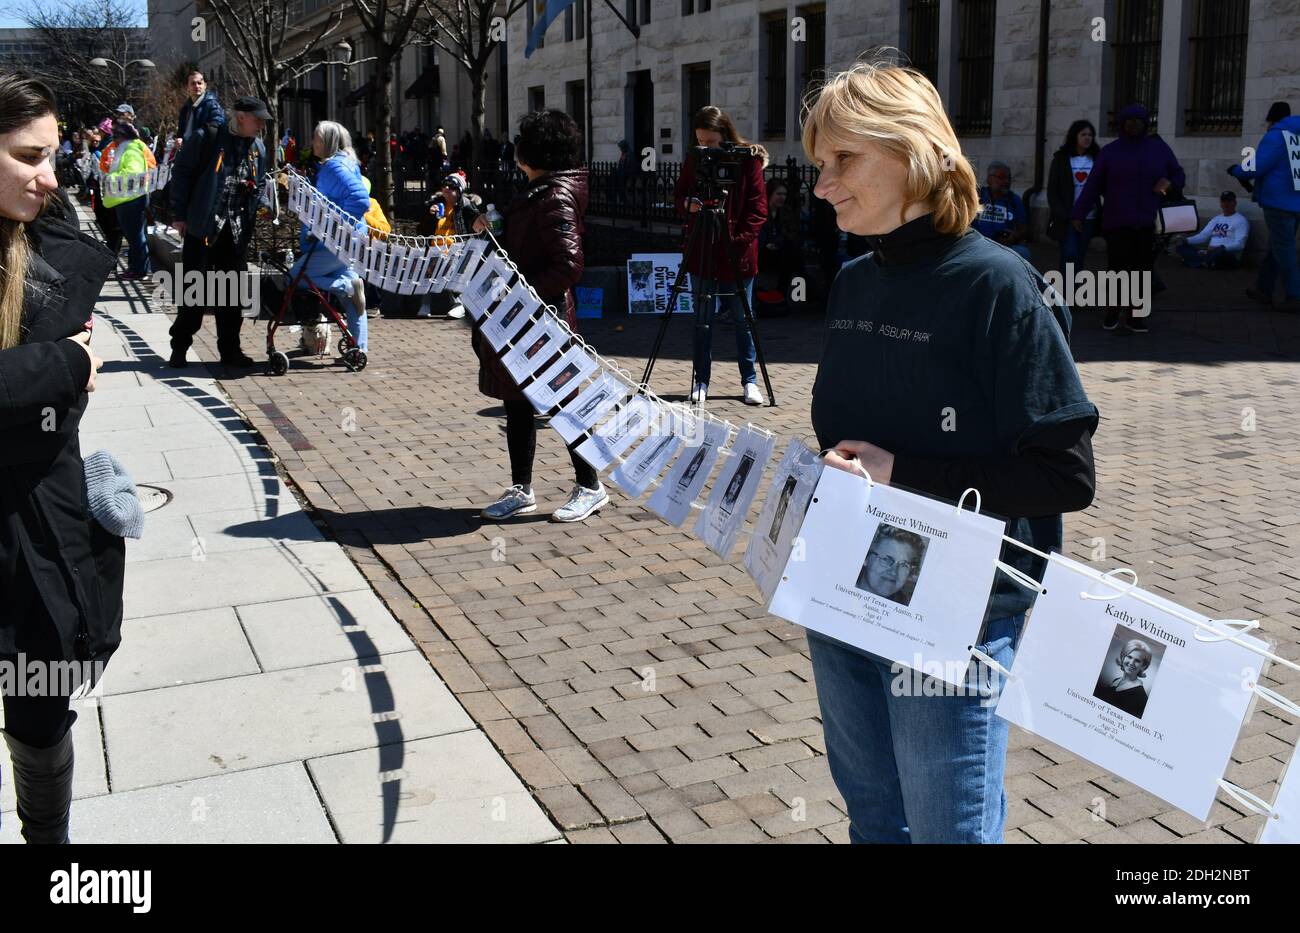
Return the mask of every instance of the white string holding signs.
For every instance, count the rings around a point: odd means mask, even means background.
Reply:
[[[973,511],[823,467],[818,451],[792,440],[776,471],[744,561],[773,613],[956,686],[975,658],[1002,672],[1010,685],[999,699],[998,714],[1073,751],[1203,819],[1218,789],[1247,809],[1282,818],[1283,798],[1272,805],[1221,777],[1255,696],[1299,716],[1300,706],[1259,684],[1265,659],[1300,670],[1249,633],[1259,622],[1206,619],[1136,587],[1136,574],[1125,568],[1104,573],[1007,537],[1005,523],[981,514],[978,490]],[[457,291],[476,326],[539,413],[552,412],[551,426],[589,462],[634,499],[654,488],[646,507],[678,527],[694,509],[700,513],[693,532],[727,558],[757,495],[777,437],[752,425],[739,427],[704,410],[666,401],[590,345],[529,283],[494,236],[404,237],[368,242],[304,180],[291,178],[290,207],[323,234],[322,245],[387,289]],[[1035,594],[1034,615],[1008,672],[975,648],[995,574],[1000,571]],[[999,560],[1004,542],[1024,548],[1048,562],[1042,583]],[[699,500],[716,462],[726,457],[705,503]],[[1139,703],[1143,679],[1149,686],[1160,671],[1160,690]],[[1061,653],[1062,633],[1088,642]],[[1193,626],[1190,640],[1173,633],[1175,621]],[[1082,575],[1090,584],[1082,590],[1061,582]],[[1143,607],[1144,616],[1118,606],[1126,601]],[[1199,698],[1196,715],[1188,715],[1189,697]],[[1122,572],[1133,578],[1124,588],[1114,578]]]
[[[127,198],[153,193],[166,187],[173,174],[171,157],[174,144],[174,140],[168,140],[163,157],[157,166],[142,173],[116,174],[103,171],[99,161],[90,156],[78,162],[78,166],[84,177],[94,176],[98,179],[102,197]]]

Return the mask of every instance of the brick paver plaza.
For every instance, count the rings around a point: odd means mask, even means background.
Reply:
[[[542,805],[573,842],[847,841],[847,822],[828,770],[803,630],[764,613],[740,561],[744,540],[727,562],[611,488],[612,506],[586,524],[563,526],[546,521],[574,481],[561,440],[543,429],[535,474],[539,512],[501,525],[481,522],[477,512],[509,482],[501,409],[477,392],[477,365],[463,321],[372,320],[372,366],[358,375],[325,361],[299,360],[283,379],[254,374],[221,382],[231,399],[278,456],[283,472],[346,551]],[[1162,313],[1159,303],[1150,336],[1117,336],[1102,332],[1097,314],[1077,314],[1073,348],[1103,421],[1096,438],[1098,494],[1092,509],[1066,519],[1066,552],[1083,561],[1106,549],[1099,567],[1132,566],[1143,585],[1216,618],[1262,618],[1262,632],[1285,658],[1300,659],[1300,330],[1295,319],[1248,309]],[[1261,819],[1220,801],[1207,826],[1031,734],[1013,729],[1007,769],[1007,842],[1253,842]],[[729,333],[718,334],[713,410],[735,422],[750,417],[784,437],[809,434],[809,404],[823,320],[815,315],[764,321],[761,330],[780,407],[748,410],[740,402]],[[1225,777],[1270,800],[1298,730],[1273,707],[1261,703],[1243,730]],[[583,326],[592,344],[639,375],[659,321],[616,316]],[[675,321],[652,383],[670,397],[686,388],[689,322]],[[1300,677],[1274,665],[1264,682],[1300,700]],[[245,334],[245,349],[261,348],[261,325]]]

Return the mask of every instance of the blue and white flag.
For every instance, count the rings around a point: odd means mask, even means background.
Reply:
[[[534,17],[534,25],[530,33],[524,55],[527,59],[537,48],[550,24],[559,17],[569,7],[573,4],[575,0],[529,0],[533,3]]]

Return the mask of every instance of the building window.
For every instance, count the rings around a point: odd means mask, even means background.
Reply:
[[[987,136],[991,133],[996,1],[992,0],[959,0],[957,9],[958,21],[957,93],[958,97],[958,110],[954,128],[959,134],[970,136]]]
[[[934,84],[938,85],[939,25],[939,0],[911,0],[907,4],[905,28],[906,32],[905,47],[911,66],[922,73]]]
[[[574,41],[575,35],[574,10],[573,5],[569,5],[564,11],[564,41],[569,42]]]
[[[1189,103],[1185,117],[1185,133],[1238,135],[1241,131],[1244,95],[1249,13],[1249,0],[1198,0],[1194,5],[1189,44]]]
[[[709,104],[711,100],[711,67],[709,62],[683,65],[683,85],[685,94],[684,109],[684,129],[685,149],[697,145],[690,127],[691,122],[698,111]]]
[[[541,111],[546,109],[545,104],[545,90],[544,86],[536,86],[528,89],[528,107],[531,112]]]
[[[1107,121],[1108,130],[1112,135],[1118,132],[1115,121],[1117,113],[1130,104],[1139,103],[1149,111],[1149,130],[1155,132],[1157,121],[1163,0],[1116,0],[1112,48],[1113,64],[1111,103]]]
[[[710,11],[711,5],[711,0],[682,0],[682,14],[683,16],[706,12]]]
[[[765,91],[763,115],[763,137],[770,139],[783,139],[786,134],[786,66],[787,44],[786,19],[782,13],[764,18],[762,37],[765,48],[762,53],[763,69],[763,87]]]
[[[526,4],[526,28],[528,36],[531,36],[533,30],[535,25],[535,7],[534,3],[530,2]],[[545,44],[545,38],[544,34],[539,37],[536,48],[542,48]]]
[[[647,24],[651,22],[651,5],[650,0],[626,0],[625,9],[625,16],[629,24]]]
[[[576,0],[572,7],[574,11],[575,27],[574,32],[576,40],[581,40],[585,39],[586,16],[586,0]]]
[[[825,80],[826,64],[826,15],[824,6],[819,5],[814,7],[802,7],[797,9],[797,14],[804,18],[806,26],[805,42],[795,44],[799,58],[799,101],[803,101],[810,87]]]

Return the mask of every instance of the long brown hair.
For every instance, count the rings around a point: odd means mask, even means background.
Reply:
[[[692,138],[696,130],[717,131],[725,141],[738,146],[754,147],[758,152],[765,169],[769,162],[768,152],[764,147],[746,140],[740,136],[731,118],[727,112],[715,106],[707,105],[696,112],[691,121]],[[688,147],[696,144],[693,137],[688,143]]]
[[[0,215],[0,349],[9,349],[21,341],[24,292],[30,256],[30,251],[25,234],[25,224]],[[57,103],[53,93],[43,82],[14,73],[0,73],[0,135],[11,133],[44,116],[57,112]]]

